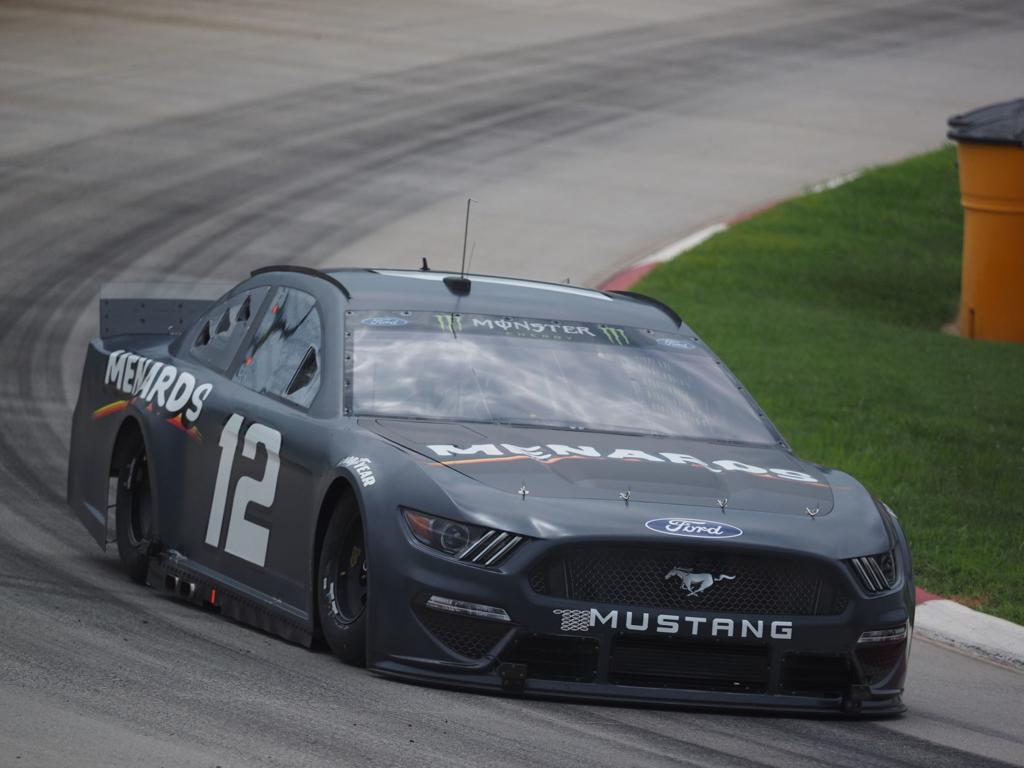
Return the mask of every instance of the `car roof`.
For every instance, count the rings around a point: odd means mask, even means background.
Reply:
[[[486,275],[466,274],[472,286],[468,295],[456,295],[444,282],[445,277],[458,277],[457,273],[439,271],[347,268],[324,270],[324,276],[341,284],[348,295],[347,308],[354,310],[387,309],[421,311],[455,311],[470,314],[485,314],[614,324],[693,334],[670,308],[651,298],[628,292],[608,292],[564,284]]]

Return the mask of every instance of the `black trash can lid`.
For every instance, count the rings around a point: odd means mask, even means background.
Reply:
[[[948,122],[949,127],[948,138],[961,142],[970,142],[1019,146],[1024,148],[1024,98],[984,107],[951,117]]]

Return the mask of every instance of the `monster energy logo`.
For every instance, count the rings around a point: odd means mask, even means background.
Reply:
[[[612,344],[624,346],[631,344],[626,333],[625,329],[605,326],[599,326],[601,331]]]
[[[461,332],[463,328],[461,316],[454,314],[437,314],[435,318],[444,332],[449,333]]]

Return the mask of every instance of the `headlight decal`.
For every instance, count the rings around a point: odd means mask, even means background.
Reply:
[[[898,578],[895,551],[891,551],[877,555],[853,558],[849,561],[865,589],[870,593],[878,593],[890,590],[896,585]]]
[[[459,560],[487,567],[498,566],[525,538],[508,532],[470,525],[402,507],[402,513],[415,539],[426,546]]]
[[[493,566],[502,560],[522,541],[524,537],[500,531],[490,530],[459,556],[460,560],[476,563],[481,563],[486,566]]]

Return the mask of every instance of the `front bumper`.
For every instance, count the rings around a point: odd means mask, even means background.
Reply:
[[[901,697],[907,665],[913,607],[911,579],[904,578],[893,592],[867,596],[841,564],[829,564],[850,597],[842,611],[833,615],[756,615],[581,602],[537,593],[530,585],[530,569],[550,554],[551,546],[541,541],[520,549],[498,570],[471,566],[451,560],[406,541],[400,567],[372,571],[369,669],[390,677],[470,690],[573,700],[826,714],[888,715],[905,711]],[[503,608],[511,622],[457,616],[425,607],[431,595]],[[900,626],[908,626],[906,641],[858,646],[863,631]]]

